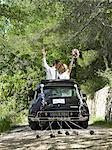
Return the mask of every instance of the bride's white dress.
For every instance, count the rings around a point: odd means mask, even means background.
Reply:
[[[59,78],[62,79],[70,79],[70,75],[68,71],[68,70],[63,73],[59,75]]]

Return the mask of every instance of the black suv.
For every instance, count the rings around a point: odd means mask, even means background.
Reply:
[[[42,127],[46,126],[49,122],[60,122],[65,123],[63,122],[68,122],[73,125],[77,124],[77,125],[82,127],[80,128],[86,128],[88,127],[89,115],[89,111],[85,98],[80,89],[80,88],[77,83],[73,80],[44,80],[36,87],[35,92],[34,98],[30,105],[28,118],[29,124],[32,130],[36,130],[41,128]]]

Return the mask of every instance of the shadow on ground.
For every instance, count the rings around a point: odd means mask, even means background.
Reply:
[[[11,131],[11,132],[0,136],[0,149],[3,150],[36,150],[60,150],[64,149],[65,150],[73,149],[77,149],[81,150],[82,149],[91,150],[89,149],[98,150],[96,149],[101,150],[111,150],[112,148],[112,129],[110,128],[111,129],[89,127],[89,128],[85,130],[77,129],[69,130],[71,129],[62,129],[59,131],[63,134],[58,134],[58,131],[60,130],[55,130],[49,131],[51,130],[45,131],[33,131],[27,126],[21,126],[23,127],[18,127]],[[94,130],[94,134],[92,135],[90,134],[90,130]],[[54,134],[55,136],[53,139],[52,137],[51,139],[50,134]],[[65,132],[68,131],[70,135],[65,135]],[[40,138],[36,138],[36,134],[40,136]]]

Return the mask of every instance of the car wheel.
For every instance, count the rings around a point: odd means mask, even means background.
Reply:
[[[31,122],[30,120],[29,125],[29,127],[33,130],[40,130],[41,129],[38,122]]]
[[[85,129],[88,127],[88,121],[83,121],[85,122],[80,122],[79,125],[80,126]]]

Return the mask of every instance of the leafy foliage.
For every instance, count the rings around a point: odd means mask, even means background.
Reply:
[[[80,49],[80,56],[73,67],[72,78],[74,78],[80,83],[86,93],[93,94],[97,90],[101,88],[110,82],[110,72],[112,64],[112,50],[111,46],[112,32],[112,4],[109,0],[88,1],[84,0],[80,1],[68,0],[27,0],[27,2],[24,0],[2,0],[0,3],[0,12],[1,16],[0,23],[1,30],[0,31],[0,94],[0,101],[2,105],[0,108],[3,106],[5,107],[4,114],[5,116],[6,111],[11,111],[18,112],[23,107],[27,108],[29,104],[28,99],[28,95],[29,91],[35,87],[35,86],[40,80],[45,78],[45,74],[42,66],[41,59],[41,48],[44,46],[47,52],[47,62],[51,65],[53,60],[58,58],[64,63],[69,64],[71,57],[71,49],[76,48]],[[99,76],[99,72],[104,73]]]

